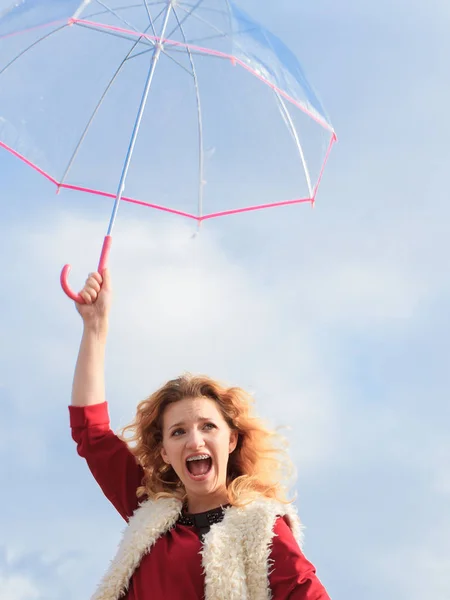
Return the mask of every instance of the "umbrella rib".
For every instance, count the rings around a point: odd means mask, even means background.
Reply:
[[[185,17],[181,20],[180,25],[177,25],[167,36],[168,39],[170,39],[175,31],[180,27],[181,29],[181,26],[189,17],[194,15],[194,11],[197,10],[204,0],[198,0],[195,6],[191,7],[193,9],[190,11],[184,11],[187,13]]]
[[[223,55],[217,54],[212,55],[204,51],[200,50],[195,50],[191,48],[188,41],[188,47],[192,55],[212,58],[225,60],[229,61],[231,57],[227,55]],[[186,47],[178,47],[174,45],[170,45],[165,51],[167,53],[179,53],[186,54]]]
[[[133,56],[128,57],[127,60],[131,60],[131,59],[151,51],[155,48],[156,42],[149,38],[146,34],[149,28],[144,31],[144,35],[139,38],[139,42],[145,39],[144,45],[146,46],[150,45],[152,47],[147,50],[144,50]],[[101,31],[104,33],[112,33],[112,35],[116,35],[127,40],[131,39],[127,37],[114,32],[111,32],[107,30],[99,30],[93,26],[84,25],[90,29],[94,29],[97,31]],[[156,22],[164,11],[164,6],[159,12],[155,20]],[[163,47],[161,50],[165,52]],[[77,24],[82,25],[82,22]],[[148,41],[150,44],[145,43]],[[157,38],[156,34],[154,38]],[[184,66],[180,64],[180,67]],[[152,26],[153,32],[154,30]]]
[[[228,34],[224,33],[223,33],[219,35],[212,35],[200,38],[190,38],[189,43],[194,44],[202,43],[205,42],[218,39],[220,38],[224,38],[228,37]]]
[[[157,36],[156,31],[154,26],[154,22],[153,20],[150,12],[148,0],[143,0],[148,17],[152,30],[153,34],[155,37]]]
[[[113,84],[126,62],[131,53],[140,42],[139,38],[134,44],[120,64],[108,84],[94,110],[83,132],[71,157],[64,173],[61,179],[58,183],[58,187],[63,186],[83,142],[97,113]]]
[[[288,123],[288,128],[294,138],[302,163],[310,197],[311,199],[313,196],[313,190],[309,170],[307,165],[305,156],[300,140],[299,136],[288,109],[283,99],[280,94],[276,91],[274,91],[275,94],[281,107],[282,112]]]
[[[171,59],[172,61],[184,70],[190,75],[194,75],[183,65],[169,54],[167,50],[163,47],[161,47],[161,50],[167,58]],[[154,42],[152,42],[153,46],[149,50],[144,50],[134,55],[127,58],[127,60],[131,60],[151,51],[154,46]],[[164,6],[157,16],[155,20],[158,20],[164,11]],[[151,21],[151,27],[156,38],[157,35],[152,22]],[[151,18],[150,14],[149,16],[150,20]],[[145,33],[149,30],[147,29]],[[143,1],[146,2],[146,0]]]
[[[185,19],[189,16],[193,16],[194,18],[210,27],[214,30],[218,32],[220,35],[214,37],[230,37],[230,35],[225,32],[224,32],[214,25],[202,17],[192,12],[188,12],[180,3],[179,8],[188,14],[185,18]],[[193,43],[195,41],[202,41],[200,40],[190,40],[190,43]],[[213,39],[214,36],[210,38],[208,39]],[[207,39],[209,38],[205,38],[203,39]]]
[[[129,40],[130,38],[124,35],[122,35],[118,32],[114,32],[110,30],[106,30],[102,28],[98,28],[91,24],[75,21],[76,24],[83,27],[104,33],[108,33],[115,36],[120,38]],[[155,19],[152,20],[151,16],[149,13],[150,24],[152,28],[153,32],[156,38],[156,32],[154,28],[154,24],[160,17],[164,11],[166,5],[165,2],[163,7],[158,14]],[[147,36],[145,38],[141,37],[140,40],[144,39],[148,42],[150,42],[151,47],[154,48],[156,43]],[[149,3],[152,4],[164,4],[161,2]],[[109,11],[102,11],[102,13],[96,13],[99,14],[103,14]],[[135,32],[139,33],[139,31],[134,28],[132,28]],[[127,25],[131,27],[126,21],[122,21]],[[148,28],[144,31],[147,32]]]
[[[176,11],[174,7],[173,11],[181,32],[188,54],[194,80],[194,84],[196,93],[196,97],[198,121],[199,149],[199,174],[198,197],[198,215],[201,219],[203,212],[204,186],[205,186],[204,171],[204,146],[203,123],[202,107],[198,79],[193,57],[190,49],[187,45],[187,41],[185,33]]]
[[[223,15],[225,14],[225,11],[223,10],[211,7],[203,7],[202,10],[220,14]],[[187,2],[178,1],[177,6],[181,8],[183,4],[185,6],[186,6],[190,8],[195,8],[195,5],[194,7],[190,4]]]
[[[151,25],[154,35],[155,38],[157,38],[157,34],[155,29],[154,27],[154,23],[160,18],[163,13],[165,9],[165,4],[162,9],[159,12],[155,19],[152,20],[151,15],[149,17],[151,21]],[[153,43],[155,43],[154,41]]]
[[[169,52],[162,48],[162,52],[165,56],[171,60],[178,66],[181,68],[191,76],[194,74],[190,71],[182,64],[177,60],[171,56]],[[127,60],[131,60],[143,55],[151,51],[151,49],[147,49],[149,50],[144,50],[134,55],[129,57]]]
[[[136,36],[130,37],[119,32],[113,31],[107,29],[96,27],[90,24],[77,21],[74,22],[77,26],[101,33],[106,34],[129,41],[133,41]],[[138,38],[140,43],[150,46],[152,50],[155,46],[155,42],[147,36],[143,37],[142,35]]]
[[[107,12],[111,13],[113,15],[120,21],[136,32],[140,33],[139,32],[134,26],[129,23],[119,15],[118,16],[117,12],[109,7],[100,0],[95,0],[96,2],[105,8]]]
[[[65,24],[50,32],[46,34],[42,37],[35,41],[29,46],[23,50],[16,56],[7,64],[0,70],[0,75],[4,73],[13,63],[38,44],[54,34],[68,26],[66,22]]]
[[[116,7],[115,11],[127,10],[141,7],[141,3],[138,4],[128,5],[117,7]],[[84,16],[86,19],[101,15],[102,15],[109,12],[109,10],[105,10],[99,11],[101,10],[98,11]],[[147,1],[148,6],[154,6],[163,4],[167,4],[166,3],[165,1],[157,1],[149,2]]]
[[[231,33],[231,34],[224,32],[216,26],[208,21],[203,17],[196,14],[192,14],[193,17],[208,26],[212,29],[218,32],[221,35],[215,36],[210,36],[209,38],[205,38],[190,40],[190,43],[196,43],[211,39],[222,37],[233,37],[233,41],[236,46],[240,46],[239,42],[235,38],[236,35],[241,35],[249,33],[258,29],[258,27],[256,26],[243,30]],[[225,15],[225,11],[220,11],[217,9],[206,8],[202,8],[202,10],[208,10],[218,12]],[[185,8],[179,3],[179,8],[186,12],[187,12]]]
[[[197,44],[205,42],[222,38],[231,38],[230,34],[225,32],[221,32],[216,35],[212,35],[200,38],[191,38],[188,43],[191,44]],[[249,33],[257,29],[255,28],[249,28],[251,29],[243,30],[236,33],[240,35]],[[238,42],[233,42],[237,45],[239,45]],[[213,25],[210,26],[213,27]]]

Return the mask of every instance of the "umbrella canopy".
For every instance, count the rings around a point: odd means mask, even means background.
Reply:
[[[314,201],[329,152],[336,137],[331,122],[296,57],[281,40],[250,18],[232,0],[84,0],[22,0],[0,15],[0,145],[34,168],[61,189],[73,189],[112,198],[112,214],[107,233],[110,237],[120,199],[179,214],[198,221],[250,210]]]

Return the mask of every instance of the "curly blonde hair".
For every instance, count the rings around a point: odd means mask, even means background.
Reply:
[[[227,387],[206,376],[194,376],[186,374],[169,381],[145,400],[139,403],[134,421],[122,429],[119,435],[126,442],[137,461],[144,468],[144,476],[141,487],[137,490],[138,497],[145,496],[152,499],[164,497],[175,497],[184,502],[186,498],[185,489],[172,467],[164,462],[161,455],[162,439],[162,417],[167,406],[186,398],[206,397],[216,402],[230,428],[238,433],[237,448],[230,454],[227,475],[227,487],[229,502],[235,506],[243,506],[259,496],[275,499],[286,504],[291,503],[293,499],[287,500],[288,483],[295,471],[286,450],[286,441],[282,436],[266,427],[262,421],[253,414],[252,408],[254,403],[251,395],[238,387]]]

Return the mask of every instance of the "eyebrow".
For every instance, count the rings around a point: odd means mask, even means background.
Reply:
[[[170,426],[169,429],[170,430],[177,427],[185,426],[185,422],[179,422],[175,424]],[[214,422],[214,420],[213,418],[205,417],[201,417],[197,420],[200,421],[209,421]]]

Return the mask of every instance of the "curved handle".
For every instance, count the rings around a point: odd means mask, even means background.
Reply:
[[[71,269],[71,265],[67,264],[63,267],[60,277],[60,282],[63,289],[67,296],[77,303],[81,304],[85,303],[85,302],[81,295],[74,292],[70,287],[68,283],[68,275]]]
[[[71,288],[68,282],[68,276],[71,269],[70,265],[66,264],[63,268],[60,276],[60,280],[61,286],[64,291],[69,298],[76,302],[80,304],[84,304],[85,302],[81,295],[74,292]],[[107,235],[104,240],[101,254],[98,267],[98,272],[101,274],[107,266],[108,259],[111,245],[112,241],[112,236]]]

